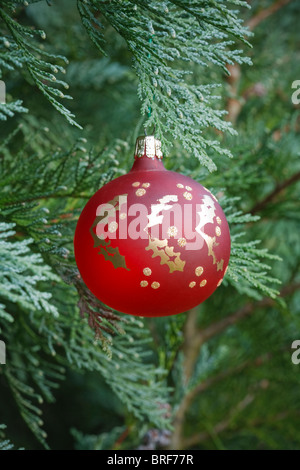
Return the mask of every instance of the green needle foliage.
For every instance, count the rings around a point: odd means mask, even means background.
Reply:
[[[5,28],[8,34],[4,36],[2,41],[7,50],[2,56],[3,66],[10,70],[19,67],[26,67],[31,79],[43,94],[59,112],[61,112],[71,124],[77,125],[73,118],[73,114],[69,112],[67,108],[60,103],[56,98],[72,98],[64,94],[57,86],[58,85],[68,89],[69,87],[67,83],[61,80],[57,80],[56,75],[58,72],[65,73],[65,68],[57,62],[68,63],[67,59],[62,56],[55,55],[46,51],[41,43],[39,44],[38,39],[45,40],[46,36],[45,32],[22,25],[12,17],[9,13],[14,13],[16,5],[12,2],[3,1],[4,6],[0,8],[0,17]],[[18,111],[16,103],[14,111]],[[54,82],[56,86],[52,86]],[[19,111],[23,111],[20,107]]]
[[[79,449],[299,449],[299,376],[296,365],[291,362],[291,345],[300,329],[299,160],[299,107],[291,102],[291,82],[300,78],[298,22],[299,2],[196,0],[134,0],[29,1],[2,1],[0,7],[0,79],[6,83],[6,103],[0,103],[0,340],[6,344],[6,364],[0,364],[0,423],[0,450],[23,448]],[[113,311],[93,296],[80,279],[73,253],[73,237],[78,215],[89,198],[102,186],[131,169],[134,139],[154,126],[164,148],[166,168],[186,174],[208,187],[221,203],[230,226],[232,244],[230,264],[224,282],[208,300],[187,314],[144,320]],[[68,109],[62,102],[71,98]]]
[[[14,446],[10,441],[11,440],[5,439],[5,435],[4,431],[6,428],[6,426],[2,424],[0,424],[0,435],[1,439],[0,444],[0,450],[13,450]]]
[[[241,50],[233,50],[234,38],[246,42],[244,38],[248,34],[236,12],[229,8],[233,5],[247,6],[246,2],[184,1],[147,1],[101,2],[93,0],[78,0],[77,4],[83,24],[92,40],[103,54],[105,50],[103,26],[96,18],[100,14],[125,40],[133,58],[133,66],[139,79],[138,94],[142,102],[141,115],[150,114],[145,126],[156,126],[157,134],[162,140],[166,150],[173,144],[166,136],[181,140],[185,149],[191,152],[206,166],[211,170],[217,169],[208,153],[231,155],[229,151],[221,148],[218,141],[209,140],[203,137],[203,131],[210,127],[223,131],[234,132],[229,123],[222,120],[225,111],[213,108],[212,104],[218,97],[213,94],[216,83],[195,85],[189,82],[189,76],[193,71],[184,67],[184,63],[193,63],[206,67],[213,64],[227,71],[226,64],[250,62],[248,58],[241,55]]]

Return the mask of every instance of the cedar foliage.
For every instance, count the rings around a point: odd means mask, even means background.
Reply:
[[[0,103],[0,339],[6,342],[7,363],[0,366],[0,424],[0,449],[11,449],[13,445],[29,448],[124,449],[140,448],[205,449],[298,448],[300,439],[297,423],[299,404],[297,366],[291,362],[291,344],[299,329],[299,140],[299,108],[291,103],[291,83],[300,77],[297,16],[300,9],[296,1],[180,0],[152,1],[80,0],[76,2],[32,0],[0,2],[0,79],[6,83],[6,103]],[[232,250],[228,273],[222,285],[210,299],[191,312],[173,317],[143,320],[112,311],[92,296],[78,277],[72,246],[74,228],[82,207],[98,188],[130,169],[135,138],[145,127],[150,131],[155,123],[157,136],[162,139],[166,168],[186,174],[205,185],[218,197],[231,226]]]

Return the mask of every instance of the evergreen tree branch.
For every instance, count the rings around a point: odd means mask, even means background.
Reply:
[[[192,403],[198,395],[205,392],[217,384],[230,377],[240,374],[244,370],[253,367],[257,368],[263,366],[273,358],[274,354],[272,353],[267,353],[259,356],[253,360],[245,361],[238,365],[232,368],[224,370],[214,376],[210,377],[204,381],[188,391],[177,410],[174,425],[174,431],[172,443],[170,449],[186,449],[212,438],[212,432],[204,432],[198,433],[186,438],[183,437],[183,429],[185,416],[187,413]],[[213,434],[217,434],[227,429],[232,423],[233,413],[229,412],[229,418],[223,420],[213,427]],[[264,379],[256,384],[253,388],[265,390],[266,386]],[[244,409],[242,404],[246,403],[244,398],[233,410],[240,410]],[[251,426],[257,426],[262,424],[262,420],[251,420]],[[284,412],[277,415],[281,419],[286,416]],[[290,350],[290,346],[286,349]]]
[[[249,365],[249,360],[233,368],[225,370],[218,374],[207,379],[206,380],[190,390],[185,394],[176,411],[174,422],[174,427],[172,437],[171,448],[176,449],[185,448],[183,441],[183,431],[185,420],[186,415],[192,403],[197,395],[204,392],[212,386],[216,384],[229,377],[238,373],[244,369]],[[191,375],[192,371],[190,370],[187,372]],[[191,358],[190,361],[192,363],[193,358]]]
[[[205,440],[214,438],[214,437],[223,432],[230,427],[232,427],[232,421],[235,417],[252,403],[255,398],[255,394],[249,393],[235,406],[229,411],[227,418],[223,420],[218,423],[208,432],[203,432],[195,434],[187,438],[182,440],[182,448],[186,449],[193,446],[205,441]]]
[[[203,441],[217,435],[232,425],[232,421],[236,416],[239,413],[252,403],[256,395],[252,393],[248,393],[241,401],[230,410],[226,419],[221,421],[214,426],[209,432],[198,433],[194,435],[187,438],[182,438],[178,443],[172,442],[171,449],[186,449]]]
[[[187,385],[192,376],[193,372],[200,350],[204,343],[213,337],[219,334],[227,328],[250,315],[258,309],[273,306],[277,303],[268,297],[260,301],[247,304],[233,314],[226,317],[218,322],[211,324],[206,328],[201,330],[197,325],[197,320],[198,312],[197,308],[190,311],[188,315],[184,330],[184,342],[182,347],[184,358],[184,381]],[[223,371],[215,376],[209,378],[187,392],[184,396],[176,412],[174,420],[174,430],[172,436],[171,449],[177,449],[186,448],[186,444],[183,444],[183,428],[186,414],[191,404],[197,395],[205,391],[210,387],[230,376],[239,372],[252,364],[260,364],[271,358],[270,353],[251,361],[247,361],[231,369]],[[283,288],[280,293],[280,297],[287,297],[300,289],[300,283],[294,283]]]
[[[223,120],[224,111],[215,109],[213,101],[220,98],[211,93],[217,85],[195,85],[187,78],[192,72],[183,67],[188,62],[194,62],[205,68],[213,64],[225,71],[227,63],[250,61],[241,56],[241,51],[230,49],[235,37],[245,42],[248,30],[242,27],[235,10],[227,9],[222,1],[216,2],[212,0],[185,2],[181,0],[170,0],[163,4],[159,1],[129,0],[121,4],[115,0],[108,2],[98,2],[94,0],[77,0],[78,9],[89,36],[102,52],[104,39],[101,23],[94,16],[102,15],[125,40],[134,60],[134,67],[139,80],[138,94],[142,102],[142,115],[149,114],[144,127],[156,125],[156,131],[166,151],[171,147],[170,135],[181,140],[185,149],[193,154],[211,171],[217,169],[212,155],[224,155],[230,157],[231,153],[222,147],[218,141],[205,139],[202,132],[206,129],[217,129],[223,132],[235,133],[228,122]],[[232,1],[232,5],[247,6],[245,2]]]
[[[119,325],[128,323],[127,319],[117,314],[100,302],[89,290],[84,283],[77,269],[66,268],[63,275],[65,281],[74,285],[79,295],[78,305],[81,318],[85,318],[87,314],[89,326],[95,331],[95,340],[100,340],[105,349],[109,347],[108,336],[103,334],[103,331],[109,335],[114,336],[118,333],[121,334],[125,334],[124,328]]]
[[[225,431],[230,427],[232,430],[236,429],[236,430],[240,427],[237,425],[232,427],[232,416],[228,416],[230,417],[216,424],[210,432],[205,432],[197,433],[187,438],[183,439],[182,443],[182,447],[185,449],[198,445],[208,440],[211,440],[213,436],[215,436]],[[291,416],[291,412],[282,411],[267,419],[258,419],[250,421],[248,425],[250,429],[251,428],[259,426],[269,424],[273,426],[279,421],[281,421]],[[246,408],[248,404],[248,400],[252,396],[246,396],[244,400],[240,401],[238,405],[238,410],[241,411]]]
[[[22,100],[18,100],[13,102],[4,104],[0,103],[0,121],[6,121],[8,116],[9,117],[13,117],[15,113],[28,112],[28,110],[23,106],[22,105]]]
[[[238,97],[238,87],[241,75],[241,68],[240,64],[236,63],[234,64],[228,64],[227,68],[230,75],[226,79],[229,86],[230,94],[229,98],[227,100],[227,106],[226,104],[227,114],[226,119],[233,124],[235,124],[240,113],[243,107],[243,105],[247,97],[247,91],[243,93],[242,97]],[[262,22],[270,16],[275,13],[280,9],[292,1],[293,0],[278,0],[268,8],[262,10],[256,15],[246,22],[246,26],[252,31]]]
[[[188,313],[186,322],[184,326],[184,342],[182,347],[184,358],[184,381],[187,385],[192,375],[195,363],[199,354],[198,342],[196,337],[199,333],[199,329],[197,325],[198,311],[198,307],[196,307],[189,312]]]
[[[259,309],[276,305],[276,300],[266,297],[258,302],[249,302],[232,314],[225,317],[221,320],[210,325],[204,329],[195,328],[194,331],[193,336],[188,338],[193,344],[189,346],[189,352],[193,348],[194,352],[193,356],[197,359],[201,347],[205,342],[219,334],[229,327],[252,314]],[[283,288],[280,293],[280,297],[283,298],[291,295],[300,289],[300,283],[293,283],[295,284],[288,285]],[[188,367],[189,374],[191,375],[191,366]]]
[[[286,5],[292,1],[293,0],[278,0],[275,2],[269,7],[260,11],[260,12],[251,18],[246,24],[251,31],[257,27],[260,23]]]
[[[14,446],[9,439],[6,438],[5,433],[6,425],[2,424],[0,424],[0,451],[5,450],[14,450]]]
[[[252,214],[254,214],[263,210],[270,203],[274,201],[280,193],[281,193],[288,187],[294,184],[300,180],[300,171],[298,172],[297,172],[287,179],[277,184],[273,191],[260,201],[257,202],[249,212]]]
[[[81,129],[81,126],[72,118],[76,117],[57,99],[72,99],[72,97],[62,92],[58,87],[61,86],[66,90],[70,87],[65,81],[57,79],[55,75],[60,72],[65,73],[65,68],[57,62],[69,63],[65,57],[48,53],[34,41],[40,39],[47,39],[44,31],[32,29],[26,26],[21,25],[17,20],[9,15],[3,5],[0,9],[0,17],[10,34],[6,40],[8,52],[4,56],[1,62],[6,65],[6,68],[11,69],[26,66],[30,76],[37,87],[58,112],[64,115],[69,123]],[[14,104],[16,105],[11,111],[7,107],[7,115],[12,115],[13,111],[23,111],[19,101]],[[9,5],[7,9],[11,9],[14,5]],[[55,60],[55,64],[51,63]]]

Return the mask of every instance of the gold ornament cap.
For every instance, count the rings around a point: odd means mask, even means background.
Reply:
[[[152,135],[150,136],[139,136],[136,141],[135,155],[135,159],[138,159],[142,157],[146,157],[152,159],[159,158],[157,159],[162,159],[163,157],[161,149],[161,141],[157,139]]]

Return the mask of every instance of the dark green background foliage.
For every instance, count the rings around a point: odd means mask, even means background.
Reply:
[[[233,1],[213,0],[139,0],[31,1],[2,1],[0,7],[0,79],[6,83],[6,104],[0,104],[0,337],[7,345],[7,363],[0,366],[0,448],[53,449],[299,449],[299,367],[291,361],[291,343],[300,338],[300,301],[299,106],[292,103],[292,82],[300,79],[299,1],[293,0]],[[89,293],[78,275],[73,253],[73,234],[81,209],[98,188],[131,168],[135,138],[147,128],[149,133],[155,123],[157,136],[162,139],[166,168],[186,174],[205,185],[217,196],[226,213],[232,234],[232,253],[228,272],[222,286],[202,306],[178,316],[145,320],[110,311]]]

